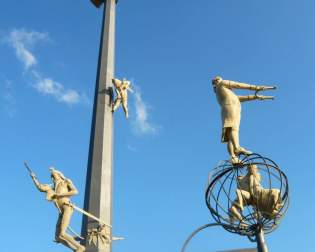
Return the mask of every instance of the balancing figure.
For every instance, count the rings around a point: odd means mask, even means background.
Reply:
[[[128,119],[129,116],[128,111],[128,91],[132,92],[130,81],[128,81],[124,79],[122,81],[118,79],[113,79],[112,81],[115,87],[116,94],[116,98],[112,105],[112,110],[113,112],[122,104],[123,109],[125,113],[126,118]]]
[[[258,92],[261,91],[274,89],[277,87],[269,86],[259,86],[227,80],[223,80],[220,76],[216,76],[212,81],[212,83],[218,102],[221,107],[222,129],[222,133],[221,142],[227,142],[228,151],[231,157],[231,162],[235,164],[239,163],[238,155],[243,154],[248,155],[252,152],[240,146],[239,139],[239,131],[241,115],[241,102],[249,101],[254,100],[259,100],[274,99],[274,96],[266,96],[258,95]],[[245,89],[257,91],[254,95],[242,96],[237,96],[231,89]]]
[[[263,188],[260,182],[262,177],[258,171],[257,166],[252,164],[247,166],[247,174],[244,176],[239,176],[237,179],[237,187],[236,194],[237,192],[237,197],[232,204],[231,208],[229,210],[232,221],[236,219],[237,220],[242,221],[242,217],[239,211],[243,211],[245,206],[251,205],[264,217],[268,219],[273,219],[278,213],[280,209],[283,205],[279,189],[267,189]]]
[[[85,251],[85,247],[78,242],[70,235],[66,233],[68,226],[69,228],[70,220],[74,210],[72,206],[70,201],[70,197],[77,194],[78,192],[71,180],[67,179],[61,172],[56,170],[52,166],[50,169],[53,185],[45,184],[40,184],[33,172],[30,173],[32,179],[35,185],[39,191],[46,193],[46,199],[49,201],[53,201],[55,205],[59,211],[59,215],[56,227],[55,238],[57,242],[62,244],[76,252],[81,252]]]

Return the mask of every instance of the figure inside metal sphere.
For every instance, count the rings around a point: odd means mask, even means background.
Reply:
[[[256,165],[252,164],[247,166],[247,174],[244,176],[237,176],[237,187],[236,191],[237,197],[233,202],[231,207],[229,210],[231,222],[237,221],[242,221],[241,213],[244,209],[244,206],[251,206],[255,208],[257,212],[261,214],[265,218],[269,219],[273,219],[277,216],[283,205],[280,190],[276,189],[267,189],[263,188],[260,182],[261,180],[261,176],[258,170]]]

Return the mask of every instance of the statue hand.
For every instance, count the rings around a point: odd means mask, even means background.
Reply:
[[[259,95],[255,95],[255,99],[262,100],[263,100],[263,96]]]
[[[51,199],[54,200],[59,198],[60,196],[58,194],[54,193],[53,192],[50,196]]]
[[[32,179],[35,179],[36,177],[36,175],[32,172],[31,171],[30,175]]]
[[[265,100],[269,99],[273,100],[275,98],[273,96],[269,96],[257,95],[256,93],[255,97],[256,99],[261,100]]]
[[[276,89],[276,86],[257,86],[256,91],[260,91],[271,90]]]

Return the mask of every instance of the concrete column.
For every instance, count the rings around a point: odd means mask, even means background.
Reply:
[[[113,116],[111,108],[113,89],[112,79],[114,78],[114,62],[115,40],[115,16],[116,0],[104,0],[104,11],[98,63],[92,122],[90,140],[89,154],[86,181],[84,205],[84,209],[109,224],[112,225],[112,192],[113,170]],[[111,252],[111,244],[105,244],[99,243],[97,247],[90,245],[86,242],[86,252]],[[87,231],[98,226],[97,222],[87,217],[83,217],[82,228],[82,236],[86,237]]]

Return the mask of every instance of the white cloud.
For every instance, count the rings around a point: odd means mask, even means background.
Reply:
[[[38,61],[36,56],[32,51],[37,43],[46,41],[50,41],[48,33],[39,32],[35,31],[28,31],[24,29],[14,29],[5,37],[4,41],[12,46],[19,61],[21,61],[25,68],[26,72],[30,74],[35,81],[32,85],[39,93],[45,95],[54,97],[58,101],[70,105],[76,104],[80,102],[88,103],[88,100],[84,94],[79,94],[79,92],[75,90],[71,89],[66,89],[64,85],[56,81],[50,77],[42,77],[37,70]]]
[[[80,102],[82,99],[80,94],[76,91],[72,89],[70,89],[66,90],[62,84],[57,82],[50,78],[42,78],[36,71],[32,71],[32,72],[34,76],[37,80],[35,84],[34,83],[34,88],[40,93],[44,95],[49,95],[54,97],[57,101],[65,103],[69,105],[75,104]]]
[[[141,91],[138,87],[135,87],[134,94],[133,92],[135,99],[135,107],[136,117],[133,123],[136,133],[143,134],[156,134],[158,131],[157,127],[152,124],[149,120],[149,115],[148,108],[147,104],[143,101]]]
[[[32,49],[37,42],[41,41],[45,41],[49,40],[49,37],[47,33],[43,33],[34,31],[29,32],[23,29],[15,29],[10,32],[10,33],[6,39],[6,40],[15,50],[16,55],[18,59],[22,62],[25,68],[27,69],[37,64],[37,60],[35,56],[31,51],[31,47]]]
[[[74,90],[70,90],[72,89],[68,90],[60,97],[60,101],[62,101],[69,104],[74,104],[79,102],[80,100],[81,99],[79,93]]]

